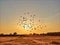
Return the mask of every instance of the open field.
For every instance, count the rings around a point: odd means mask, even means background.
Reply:
[[[0,45],[60,45],[60,36],[39,36],[27,37],[22,37],[18,36],[14,37],[15,36],[9,37],[11,36],[7,37],[4,37],[0,36]]]

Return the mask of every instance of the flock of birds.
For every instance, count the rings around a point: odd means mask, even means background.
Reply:
[[[24,16],[22,15],[20,16],[18,21],[17,25],[22,26],[25,30],[29,31],[28,30],[32,31],[33,30],[40,30],[47,27],[46,26],[45,24],[41,24],[40,21],[41,23],[40,19],[36,19],[35,17],[38,17],[34,14],[32,15],[28,12],[23,14],[25,15]],[[36,24],[36,20],[37,20],[39,24]],[[26,16],[27,15],[29,16]]]

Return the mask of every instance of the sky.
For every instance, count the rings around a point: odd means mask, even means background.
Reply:
[[[60,32],[60,0],[0,0],[0,33],[11,33],[16,32],[20,34],[24,34],[35,33],[40,33],[38,34],[42,33],[53,32]],[[17,23],[19,20],[20,16],[26,16],[26,19],[28,16],[29,18],[28,19],[32,17],[29,17],[30,15],[34,15],[35,14],[36,15],[35,19],[35,23],[38,23],[38,26],[40,24],[44,25],[44,24],[47,26],[42,28],[44,29],[40,29],[34,30],[30,32],[30,30],[28,31],[24,29],[20,26],[17,25]],[[40,19],[41,22],[39,24],[37,20]],[[26,15],[23,13],[26,13],[28,12],[30,13]]]

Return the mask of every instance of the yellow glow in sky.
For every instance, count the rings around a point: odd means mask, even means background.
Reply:
[[[11,33],[16,32],[22,34],[36,33],[40,33],[53,32],[60,32],[60,0],[0,0],[0,10],[1,8],[0,13],[0,33]],[[31,15],[36,15],[34,19],[34,16],[32,19]],[[24,21],[21,20],[24,19]],[[25,20],[28,19],[27,21]],[[40,18],[40,23],[39,21]],[[18,26],[17,24],[18,21]],[[27,22],[24,22],[25,21]],[[32,27],[34,28],[31,28]]]

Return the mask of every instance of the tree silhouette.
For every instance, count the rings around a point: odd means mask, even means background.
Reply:
[[[16,31],[15,33],[14,31],[13,35],[17,35]]]
[[[8,34],[11,35],[12,35],[12,33]]]
[[[1,36],[5,34],[1,33],[0,36],[1,34]]]

